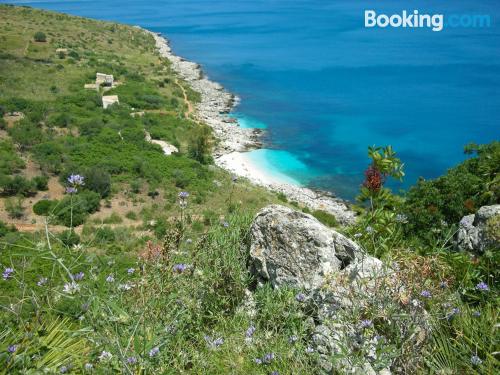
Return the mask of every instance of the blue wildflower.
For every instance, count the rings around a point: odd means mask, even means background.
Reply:
[[[265,354],[262,360],[264,361],[262,362],[268,363],[272,362],[275,358],[275,354],[273,353],[269,353]]]
[[[426,290],[425,290],[423,291],[422,291],[420,295],[425,298],[431,298],[431,296],[432,296],[430,291]]]
[[[157,347],[152,348],[149,352],[149,355],[151,358],[157,356],[159,352],[159,348]]]
[[[80,175],[76,174],[73,174],[69,176],[67,180],[70,185],[75,186],[82,186],[85,184],[84,181],[84,177]]]
[[[475,288],[478,290],[483,291],[489,291],[489,288],[487,284],[481,281],[481,282],[477,284]]]
[[[74,275],[73,276],[74,280],[79,281],[81,281],[84,277],[84,273],[82,272],[80,272]]]
[[[9,267],[7,268],[5,268],[5,269],[2,276],[3,276],[3,279],[6,280],[10,279],[12,277],[12,273],[14,273],[14,269]]]
[[[362,320],[360,323],[360,328],[364,329],[368,328],[372,326],[372,321],[370,320]]]
[[[306,298],[305,294],[301,293],[298,293],[295,298],[298,302],[303,302],[307,299]]]
[[[186,264],[177,264],[173,266],[173,272],[180,273],[182,273],[187,270],[189,266]]]
[[[133,356],[129,357],[126,360],[127,364],[131,364],[132,365],[137,363],[137,358]]]
[[[246,331],[245,337],[246,336],[248,338],[252,337],[253,335],[256,330],[256,329],[252,324]]]
[[[471,357],[471,361],[472,365],[477,366],[481,365],[483,361],[476,355],[474,355]]]
[[[14,344],[16,345],[10,345],[7,350],[8,352],[12,354],[13,353],[17,351],[18,345]]]

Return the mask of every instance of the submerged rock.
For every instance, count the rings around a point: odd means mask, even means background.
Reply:
[[[464,216],[460,222],[456,238],[456,249],[464,251],[471,251],[479,253],[482,253],[486,250],[491,249],[500,248],[500,205],[482,206],[476,214]]]

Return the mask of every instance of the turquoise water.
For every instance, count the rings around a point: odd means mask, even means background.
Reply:
[[[176,53],[202,64],[207,74],[243,99],[236,114],[244,126],[256,125],[266,129],[265,146],[272,151],[255,152],[255,161],[263,167],[284,173],[303,184],[330,190],[345,198],[352,198],[359,187],[367,161],[366,146],[392,144],[406,164],[407,177],[401,187],[414,183],[419,176],[430,178],[438,176],[463,159],[463,146],[469,142],[484,143],[500,138],[499,114],[500,102],[500,33],[499,26],[500,4],[497,0],[469,1],[380,0],[376,2],[361,0],[275,0],[231,1],[227,0],[141,1],[66,0],[62,1],[20,1],[14,2],[90,17],[140,25],[168,36]],[[449,14],[486,14],[491,16],[491,28],[448,28],[438,33],[425,29],[364,29],[364,9],[373,9],[390,14],[406,9]]]

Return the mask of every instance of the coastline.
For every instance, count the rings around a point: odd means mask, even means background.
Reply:
[[[173,70],[195,90],[201,94],[201,101],[196,106],[195,116],[200,122],[204,122],[212,128],[219,142],[213,154],[215,164],[239,177],[247,178],[254,184],[261,186],[271,191],[284,194],[291,201],[295,201],[302,204],[312,210],[322,210],[334,215],[341,224],[349,224],[355,221],[355,214],[344,200],[334,197],[330,192],[318,191],[290,183],[285,179],[267,172],[253,163],[245,153],[249,151],[262,148],[261,136],[263,130],[251,128],[241,128],[238,123],[227,116],[240,100],[236,96],[226,91],[219,83],[209,80],[204,74],[199,64],[184,59],[173,53],[167,39],[157,33],[137,26],[140,29],[153,36],[159,55],[171,61]]]

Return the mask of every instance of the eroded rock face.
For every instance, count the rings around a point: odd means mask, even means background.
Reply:
[[[463,251],[471,251],[481,253],[488,249],[500,248],[500,205],[482,206],[475,215],[470,215],[463,217],[459,224],[459,229],[456,238],[456,248]]]
[[[268,281],[275,287],[287,285],[310,290],[318,288],[323,284],[325,276],[341,270],[353,263],[362,254],[359,246],[349,239],[333,230],[329,229],[312,216],[283,206],[273,205],[265,208],[257,215],[251,228],[251,245],[250,254],[253,272],[258,276],[261,281]]]

